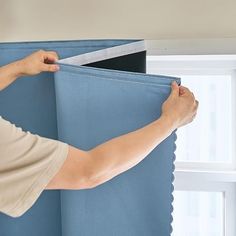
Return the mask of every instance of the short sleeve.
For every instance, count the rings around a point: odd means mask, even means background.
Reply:
[[[60,141],[39,136],[28,131],[25,131],[0,116],[0,211],[12,217],[18,217],[25,213],[36,201],[49,182],[57,173],[62,166],[67,157],[69,145],[66,143]]]

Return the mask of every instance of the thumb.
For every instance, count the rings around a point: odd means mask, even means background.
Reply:
[[[179,96],[179,87],[176,81],[173,81],[171,84],[171,89],[172,87],[171,94],[173,96]]]

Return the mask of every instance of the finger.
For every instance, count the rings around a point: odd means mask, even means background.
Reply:
[[[59,65],[54,65],[56,64],[50,65],[52,64],[43,64],[42,67],[42,71],[53,72],[55,72],[59,70]]]
[[[52,54],[58,57],[58,55],[56,51],[43,51],[50,54]]]
[[[182,95],[186,92],[185,91],[181,86],[179,89],[179,94]]]
[[[188,90],[188,88],[182,85],[179,87],[184,90]]]
[[[48,53],[54,55],[57,59],[58,60],[59,59],[59,55],[54,51],[47,51]]]
[[[58,61],[58,55],[54,52],[45,52],[43,56],[44,57],[44,61],[50,63]]]
[[[180,86],[182,90],[190,92],[190,89],[187,87],[180,85],[182,86]]]
[[[171,88],[172,88],[171,92],[171,96],[178,96],[179,94],[179,87],[176,81],[173,81],[171,84]]]
[[[180,95],[182,95],[190,92],[188,88],[184,86],[181,85],[179,89],[180,89]]]
[[[54,63],[58,61],[58,59],[57,55],[51,54],[52,53],[47,53],[44,57],[44,61],[48,63]]]
[[[181,87],[180,89],[181,91],[181,95],[186,96],[192,96],[192,92],[186,87]]]

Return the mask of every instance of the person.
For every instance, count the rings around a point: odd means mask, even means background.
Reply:
[[[113,138],[87,151],[82,150],[64,142],[40,136],[36,134],[26,131],[0,116],[0,211],[12,217],[18,217],[25,213],[35,202],[43,190],[60,189],[68,189],[73,190],[86,189],[90,189],[102,184],[136,165],[140,162],[159,144],[171,134],[174,130],[191,122],[196,116],[199,102],[195,98],[193,93],[186,87],[180,86],[174,81],[171,85],[171,91],[166,101],[162,104],[161,115],[158,119],[134,131]],[[54,72],[60,69],[57,63],[58,57],[57,53],[53,51],[49,51],[39,50],[24,58],[1,67],[0,68],[0,90],[4,89],[16,80],[22,76],[36,75],[44,71]]]

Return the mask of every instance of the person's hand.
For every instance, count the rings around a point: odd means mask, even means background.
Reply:
[[[195,99],[194,94],[187,88],[183,86],[178,86],[178,85],[174,80],[171,85],[171,93],[162,106],[162,114],[161,116],[166,118],[175,128],[178,128],[191,122],[192,122],[195,117],[196,116],[199,102]]]
[[[52,63],[54,63],[58,60],[58,56],[56,52],[52,51],[49,51],[39,50],[24,58],[19,61],[18,63],[21,75],[35,75],[45,71],[51,72],[55,72],[59,70],[59,66],[55,64]]]

